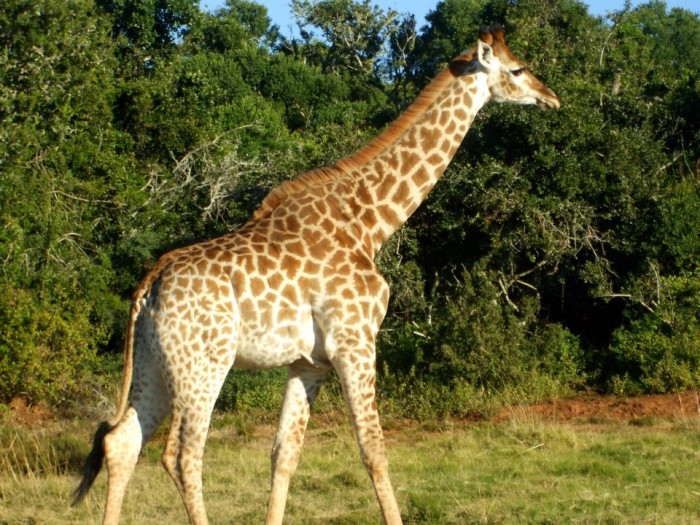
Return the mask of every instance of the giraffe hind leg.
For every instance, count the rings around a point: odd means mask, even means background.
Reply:
[[[172,420],[161,462],[181,494],[191,525],[206,525],[208,521],[204,503],[202,487],[202,468],[204,449],[211,417],[215,402],[228,371],[228,366],[220,365],[200,372],[200,379],[185,383],[178,391],[174,403]],[[192,391],[195,387],[199,391],[195,401]],[[191,402],[177,402],[182,399],[187,399]]]
[[[178,412],[174,413],[170,431],[162,458],[163,465],[178,489],[186,508],[190,523],[194,525],[204,525],[208,523],[203,497],[202,486],[202,461],[208,421],[197,422],[192,414]]]
[[[121,420],[104,438],[104,452],[108,475],[107,500],[103,524],[117,524],[120,516],[124,494],[143,446],[152,436],[170,411],[170,404],[167,399],[167,393],[164,385],[158,376],[150,377],[148,382],[142,375],[144,369],[139,369],[141,372],[134,382],[135,387],[132,403]]]
[[[110,433],[104,437],[104,448],[108,477],[107,499],[103,525],[116,525],[119,521],[124,495],[138,458],[142,443],[143,435],[138,420],[137,413],[133,407],[129,407],[123,418]]]

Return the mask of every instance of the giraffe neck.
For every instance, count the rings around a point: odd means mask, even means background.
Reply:
[[[480,108],[487,102],[490,96],[485,74],[478,72],[463,74],[469,63],[458,62],[438,76],[410,108],[385,132],[363,149],[336,164],[341,170],[354,173],[353,195],[347,195],[364,227],[371,235],[374,252],[412,215],[447,168]]]
[[[250,223],[254,224],[270,216],[284,203],[312,189],[316,199],[332,200],[344,217],[368,234],[369,248],[373,257],[382,245],[414,212],[444,172],[466,134],[478,111],[490,98],[486,74],[477,68],[474,50],[456,59],[425,88],[410,107],[380,135],[363,148],[332,166],[312,170],[275,188],[264,200],[254,213]]]

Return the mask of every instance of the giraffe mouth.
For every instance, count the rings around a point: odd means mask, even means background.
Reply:
[[[558,99],[537,99],[537,106],[544,110],[555,110],[560,108],[560,103]]]
[[[538,107],[544,110],[555,110],[560,108],[560,101],[554,92],[548,89],[549,93],[545,93],[540,96],[536,98],[536,103]]]

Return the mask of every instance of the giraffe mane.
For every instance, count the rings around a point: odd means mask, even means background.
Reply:
[[[334,165],[317,168],[304,172],[296,178],[284,182],[270,192],[253,214],[252,219],[259,220],[268,216],[289,197],[311,187],[323,184],[329,181],[348,175],[357,168],[371,161],[397,141],[437,99],[454,78],[465,71],[463,65],[472,63],[477,53],[472,49],[463,53],[451,61],[449,66],[439,73],[406,110],[378,136],[356,152],[337,161]]]

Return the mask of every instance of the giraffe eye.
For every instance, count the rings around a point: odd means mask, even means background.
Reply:
[[[528,68],[526,67],[523,67],[513,70],[510,71],[513,76],[519,76],[526,71],[527,71]]]

